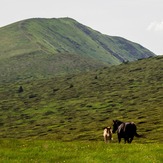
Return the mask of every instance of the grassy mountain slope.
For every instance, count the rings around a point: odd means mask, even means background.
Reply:
[[[52,79],[40,80],[34,80],[30,82],[20,82],[9,84],[1,84],[0,89],[0,137],[5,138],[38,138],[60,140],[103,140],[102,135],[103,127],[112,125],[112,119],[119,119],[123,121],[134,121],[137,125],[137,132],[144,135],[146,137],[141,139],[135,138],[134,142],[162,142],[163,138],[163,121],[162,117],[163,99],[163,63],[163,56],[145,59],[134,62],[102,69],[86,73],[82,73],[77,75],[70,75],[63,77],[56,77]],[[18,94],[18,90],[21,85],[24,91]],[[116,136],[114,136],[114,141],[117,141]]]
[[[116,65],[122,62],[127,61],[132,61],[136,60],[140,58],[146,58],[150,56],[154,56],[154,54],[140,45],[119,37],[113,37],[102,34],[90,28],[83,25],[72,19],[68,18],[63,18],[59,19],[30,19],[18,22],[2,28],[0,28],[0,69],[1,73],[0,76],[1,82],[14,81],[19,79],[36,78],[41,78],[48,77],[60,74],[64,74],[97,68],[108,65]]]

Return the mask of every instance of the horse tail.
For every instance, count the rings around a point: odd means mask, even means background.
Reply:
[[[136,131],[135,136],[138,137],[142,137],[142,135],[139,135]]]

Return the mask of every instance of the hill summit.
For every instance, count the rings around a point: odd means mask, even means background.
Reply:
[[[0,28],[0,66],[1,72],[0,78],[4,81],[14,81],[12,80],[31,78],[52,76],[60,74],[75,73],[73,72],[83,71],[110,65],[116,65],[128,61],[132,61],[143,58],[147,58],[156,55],[138,44],[132,42],[120,37],[116,37],[105,35],[86,26],[70,18],[49,19],[39,18],[25,20]]]

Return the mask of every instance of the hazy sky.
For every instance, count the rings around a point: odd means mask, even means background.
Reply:
[[[79,22],[92,28],[104,34],[124,37],[125,38],[138,43],[142,45],[152,51],[156,54],[163,54],[163,0],[0,0],[0,27],[16,22],[20,20],[39,17],[44,18],[50,18],[69,17],[73,18]]]

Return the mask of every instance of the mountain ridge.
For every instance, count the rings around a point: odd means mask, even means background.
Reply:
[[[2,71],[1,79],[3,77],[4,81],[11,81],[19,79],[36,78],[39,76],[44,77],[77,72],[82,71],[88,71],[92,69],[107,66],[113,65],[117,65],[123,62],[130,61],[134,61],[143,58],[147,58],[151,56],[155,56],[155,54],[138,44],[132,42],[120,37],[110,36],[105,35],[70,18],[54,18],[50,19],[42,18],[33,18],[14,23],[5,27],[0,28],[0,68]],[[15,74],[15,77],[12,75]]]

